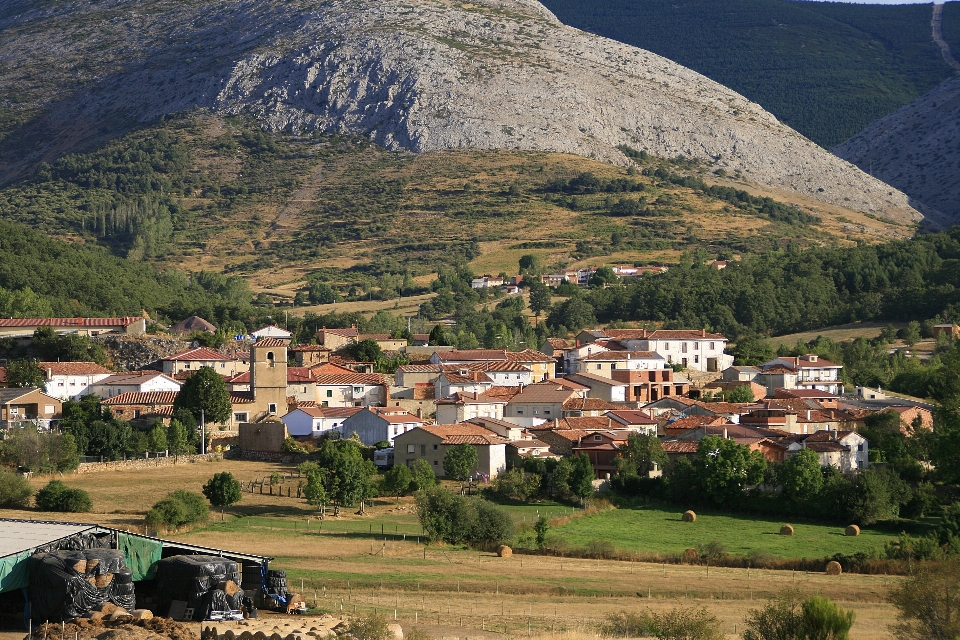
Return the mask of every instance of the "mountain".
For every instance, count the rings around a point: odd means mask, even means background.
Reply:
[[[13,0],[0,7],[0,136],[0,176],[9,183],[71,151],[90,147],[168,116],[200,107],[220,116],[251,115],[270,131],[358,133],[388,149],[423,151],[466,148],[536,150],[566,152],[627,165],[626,147],[660,156],[693,159],[756,183],[893,220],[910,223],[921,218],[903,195],[820,148],[747,99],[694,72],[657,55],[562,25],[544,6],[530,0],[483,0],[460,4],[435,0],[329,1],[105,0],[61,2]]]
[[[781,0],[663,0],[544,0],[544,4],[569,25],[655,52],[703,74],[753,100],[793,128],[828,149],[842,142],[875,120],[916,99],[952,74],[931,37],[931,5],[887,5]],[[944,37],[949,41],[960,40],[960,4],[951,2],[942,7]]]
[[[928,216],[956,220],[960,215],[960,77],[954,77],[912,103],[871,124],[858,134],[836,148],[835,153],[906,193],[914,200],[937,211],[924,210]]]

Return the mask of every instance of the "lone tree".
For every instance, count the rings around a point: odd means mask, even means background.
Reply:
[[[395,465],[384,474],[384,488],[386,492],[397,496],[397,503],[398,505],[400,496],[408,491],[413,481],[413,477],[409,468],[404,465]]]
[[[230,472],[221,472],[214,475],[202,488],[203,493],[213,506],[221,508],[221,519],[224,520],[224,508],[240,501],[242,497],[241,484]]]
[[[530,308],[538,319],[541,313],[549,308],[551,304],[551,294],[549,288],[542,282],[538,280],[533,280],[530,285],[529,304]]]
[[[187,408],[197,421],[201,419],[201,411],[205,420],[209,422],[224,423],[228,421],[231,415],[231,407],[229,393],[223,379],[212,367],[202,367],[198,372],[188,378],[177,395],[174,404],[174,411]]]
[[[587,498],[594,494],[593,482],[595,475],[594,470],[588,456],[582,453],[579,453],[571,458],[572,467],[569,478],[569,487],[571,492],[583,502]]]
[[[449,478],[461,481],[465,480],[470,476],[472,469],[478,465],[479,460],[476,448],[468,444],[460,444],[452,447],[446,452],[443,462],[443,467],[445,475]]]

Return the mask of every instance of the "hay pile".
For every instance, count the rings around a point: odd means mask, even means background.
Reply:
[[[681,558],[684,563],[694,563],[699,561],[699,554],[697,550],[693,548],[687,548],[682,554]]]
[[[841,575],[842,571],[842,567],[839,563],[835,561],[831,561],[826,565],[825,572],[828,575]]]
[[[780,531],[780,535],[790,536],[794,536],[794,529],[790,524],[786,524],[781,527]]]
[[[56,638],[64,637],[82,640],[197,640],[198,636],[190,627],[167,618],[145,618],[137,621],[128,616],[121,620],[111,621],[105,618],[95,619],[79,618],[67,623],[63,627],[58,623],[47,623],[33,628],[32,640]]]
[[[691,510],[686,510],[682,515],[682,522],[695,522],[697,517],[695,512]]]

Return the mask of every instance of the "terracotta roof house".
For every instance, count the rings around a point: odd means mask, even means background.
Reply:
[[[382,374],[351,373],[347,374],[314,374],[316,384],[317,400],[322,406],[382,406],[387,401],[387,393],[386,380]]]
[[[452,370],[443,370],[435,381],[435,397],[440,398],[456,393],[466,392],[473,393],[482,393],[494,386],[493,380],[485,373],[481,371],[472,370],[467,367]]]
[[[288,345],[292,338],[292,333],[274,324],[272,325],[268,325],[254,331],[250,334],[256,339],[270,338],[280,340]]]
[[[592,373],[570,373],[565,376],[564,380],[573,382],[589,389],[589,397],[598,398],[611,403],[622,403],[626,401],[627,393],[627,384],[602,375],[596,375]]]
[[[62,416],[62,403],[59,399],[42,392],[39,388],[25,387],[23,388],[6,388],[0,389],[0,427],[7,428],[18,426],[24,427],[34,425],[41,429],[50,429]]]
[[[528,420],[529,426],[533,426],[538,420],[551,420],[562,416],[563,404],[572,398],[581,396],[577,391],[553,385],[532,385],[525,388],[510,400],[505,409],[505,417],[512,418],[523,418]]]
[[[612,420],[616,429],[628,429],[640,433],[651,435],[656,435],[658,422],[651,417],[646,412],[639,410],[629,410],[617,409],[605,413],[604,416]]]
[[[604,430],[590,433],[581,437],[576,445],[571,449],[574,454],[582,453],[588,457],[594,470],[595,477],[601,479],[607,477],[616,471],[615,460],[621,456],[621,449],[627,444],[629,435],[634,432],[614,430]]]
[[[513,423],[504,420],[485,417],[476,417],[465,422],[483,427],[494,433],[511,441],[530,440],[534,438],[530,431]]]
[[[592,354],[578,359],[578,373],[588,373],[603,377],[612,378],[612,372],[618,370],[661,370],[665,368],[665,359],[655,352],[643,351],[614,351],[610,350]]]
[[[835,364],[812,353],[797,357],[779,357],[761,365],[761,372],[758,377],[757,381],[768,386],[768,395],[774,395],[776,388],[791,389],[814,389],[835,394],[841,393],[843,385],[840,375],[843,365]]]
[[[324,327],[317,331],[317,340],[320,345],[335,351],[356,342],[360,332],[355,327],[335,329],[329,329]]]
[[[607,338],[617,339],[629,350],[656,352],[664,358],[667,364],[680,364],[692,370],[715,372],[722,371],[733,364],[733,356],[724,353],[727,340],[722,334],[709,333],[704,330],[619,330],[607,329],[581,332],[577,337],[579,343],[586,344]]]
[[[90,389],[93,384],[110,376],[113,372],[98,364],[91,362],[37,362],[38,366],[43,371],[45,379],[45,392],[49,395],[64,401],[69,400],[77,400],[82,396],[93,392]]]
[[[146,333],[147,317],[126,316],[111,318],[87,318],[83,317],[67,318],[0,318],[0,338],[31,338],[36,330],[41,327],[51,327],[57,335],[75,334],[92,337],[108,334],[142,335]]]
[[[485,394],[473,392],[457,392],[436,400],[436,423],[441,424],[454,424],[467,421],[474,418],[481,418],[502,419],[504,410],[507,400],[487,397]]]
[[[233,376],[240,372],[249,370],[249,362],[246,363],[209,348],[203,347],[196,347],[161,359],[162,372],[170,376],[184,372],[193,373],[205,366],[213,368],[217,373],[223,376]]]
[[[216,333],[217,329],[213,324],[198,316],[194,315],[187,318],[174,325],[170,328],[170,332],[174,334],[187,334],[197,332]]]
[[[318,345],[300,345],[289,350],[294,355],[295,361],[297,366],[305,366],[309,367],[315,365],[328,362],[332,351],[324,346]]]
[[[143,370],[134,372],[109,375],[90,386],[89,392],[103,398],[109,398],[123,393],[150,392],[175,392],[180,390],[181,383],[167,375],[156,371]]]
[[[438,477],[444,477],[443,460],[450,447],[466,444],[474,447],[477,451],[478,463],[471,471],[471,475],[489,478],[494,477],[506,469],[506,446],[510,441],[481,426],[469,422],[451,425],[433,425],[420,427],[397,435],[394,440],[394,464],[410,466],[417,460],[426,460]]]
[[[127,392],[102,400],[101,404],[110,408],[116,416],[128,421],[139,420],[151,421],[168,418],[173,415],[173,405],[179,392],[163,391],[154,391],[150,392]]]

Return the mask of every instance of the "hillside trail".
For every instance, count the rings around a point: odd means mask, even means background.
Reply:
[[[960,63],[954,58],[949,45],[943,38],[942,29],[942,20],[943,4],[934,4],[933,9],[931,22],[932,34],[933,39],[940,49],[945,62],[956,71],[960,72]]]
[[[321,162],[312,169],[310,174],[299,188],[295,190],[291,196],[283,202],[278,213],[270,225],[270,229],[266,239],[270,241],[276,241],[299,230],[302,225],[301,214],[312,208],[318,200],[319,191],[324,185],[323,177],[329,180],[331,172],[335,174],[339,172],[325,162]]]

